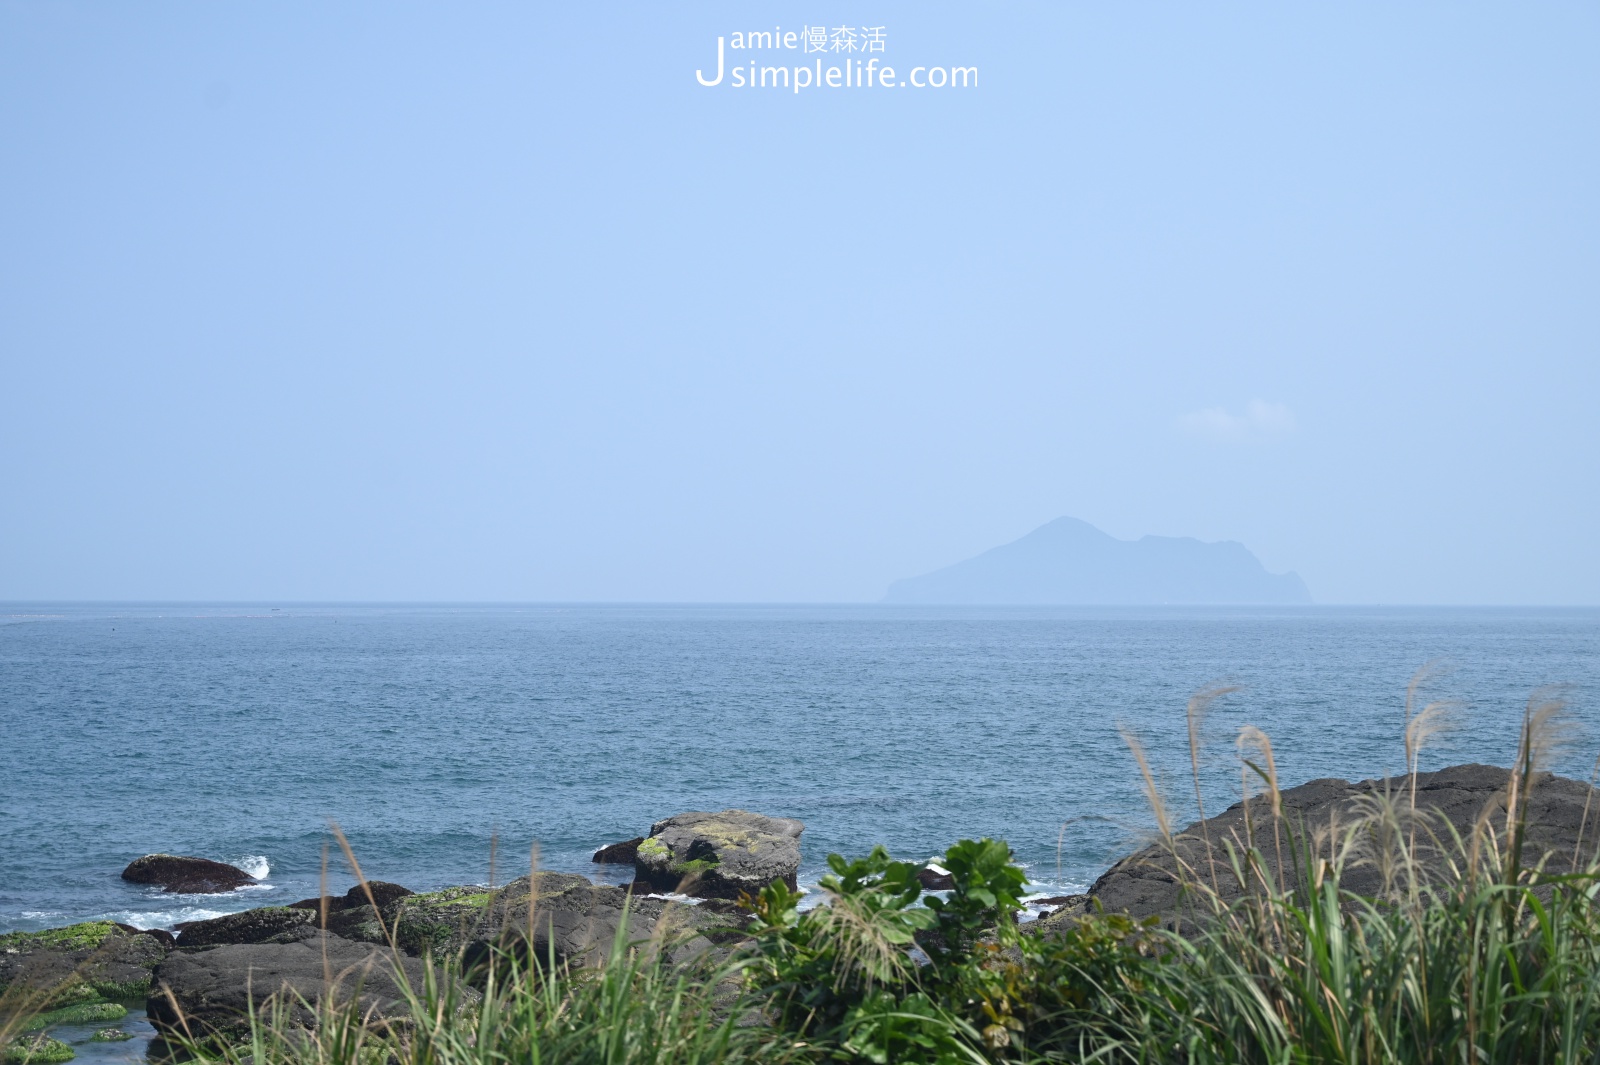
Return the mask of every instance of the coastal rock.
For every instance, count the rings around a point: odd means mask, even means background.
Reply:
[[[316,934],[319,912],[285,907],[265,907],[189,923],[181,931],[176,944],[180,949],[231,944],[252,944],[295,941]]]
[[[399,946],[409,954],[417,955],[432,954],[441,958],[458,953],[469,943],[485,935],[485,913],[496,892],[485,887],[468,885],[452,887],[402,898],[383,908],[384,926],[391,930]],[[352,928],[346,933],[368,939],[379,933],[374,918],[366,934]]]
[[[1022,927],[1033,934],[1051,934],[1064,931],[1093,911],[1093,903],[1090,895],[1065,896],[1052,900],[1043,900],[1058,903],[1053,909],[1040,915],[1036,920]]]
[[[413,891],[400,885],[382,881],[367,881],[364,889],[361,884],[354,885],[342,896],[313,897],[289,904],[290,908],[320,911],[325,903],[329,914],[359,907],[370,906],[374,903],[380,908],[387,906],[398,899],[412,895]]]
[[[1300,873],[1290,835],[1328,856],[1330,841],[1367,816],[1388,796],[1404,825],[1409,819],[1411,788],[1409,777],[1351,782],[1328,777],[1281,791],[1283,822],[1276,840],[1269,800],[1263,795],[1250,800],[1250,833],[1270,876],[1290,890],[1299,884]],[[1417,857],[1425,875],[1438,875],[1455,851],[1452,834],[1466,839],[1487,809],[1490,828],[1503,838],[1505,793],[1510,771],[1488,765],[1463,765],[1417,775]],[[1568,870],[1587,816],[1586,837],[1578,866],[1587,862],[1600,835],[1600,802],[1587,784],[1541,772],[1532,779],[1523,866],[1545,861],[1554,869]],[[1157,843],[1121,860],[1095,882],[1089,893],[1108,912],[1124,912],[1134,916],[1181,917],[1194,906],[1182,900],[1176,862],[1164,846]],[[1176,835],[1176,849],[1192,875],[1211,887],[1213,863],[1216,870],[1215,891],[1227,902],[1244,894],[1225,855],[1224,840],[1239,848],[1247,838],[1245,806],[1238,802],[1220,815],[1189,826]],[[1377,896],[1385,890],[1383,863],[1363,859],[1360,848],[1343,873],[1342,886],[1360,895]],[[1384,843],[1363,832],[1355,842],[1369,854]],[[1277,866],[1280,842],[1284,868]]]
[[[644,837],[637,837],[630,840],[612,844],[602,847],[595,851],[591,860],[598,864],[631,864],[635,862],[639,845],[644,841]]]
[[[917,871],[916,877],[922,888],[926,891],[950,890],[954,888],[954,879],[949,873],[929,867],[925,867]]]
[[[138,933],[130,934],[108,921],[85,923],[37,932],[18,932],[0,936],[0,991],[9,1001],[26,1003],[31,1009],[48,1010],[103,1000],[142,999],[149,991],[152,969],[167,956],[170,948],[157,937]]]
[[[132,1034],[117,1028],[102,1028],[95,1031],[90,1037],[90,1043],[119,1042],[129,1041],[136,1037]]]
[[[3,1049],[3,1062],[7,1065],[52,1065],[72,1060],[76,1055],[70,1045],[41,1033],[36,1035],[23,1037]]]
[[[21,1030],[25,1032],[50,1029],[60,1025],[84,1025],[124,1019],[128,1013],[127,1008],[119,1003],[102,1001],[57,1009],[35,1015],[22,1026]]]
[[[115,927],[130,935],[144,935],[156,938],[169,950],[176,945],[176,938],[172,932],[162,928],[141,929],[134,926],[118,922]]]
[[[700,956],[714,945],[743,939],[744,919],[693,905],[684,905],[663,900],[633,897],[627,889],[590,883],[580,878],[561,877],[533,885],[526,877],[508,884],[491,903],[477,941],[485,947],[492,942],[527,951],[540,960],[553,957],[557,964],[583,967],[601,964],[625,927],[628,944],[653,949],[661,945],[670,961],[681,962]]]
[[[370,906],[330,915],[330,929],[347,938],[383,945],[390,933],[406,954],[441,958],[462,953],[470,966],[498,947],[530,954],[542,961],[553,958],[558,965],[587,966],[597,964],[608,954],[625,921],[630,943],[666,943],[669,960],[682,960],[742,938],[748,914],[715,912],[709,908],[634,896],[628,889],[591,884],[585,877],[570,874],[540,873],[492,890],[479,886],[463,886],[404,897],[383,908],[381,927]]]
[[[798,820],[771,817],[732,808],[718,813],[693,812],[681,814],[653,824],[649,837],[639,844],[635,863],[637,879],[660,891],[679,892],[699,897],[735,899],[744,894],[754,894],[773,881],[782,881],[794,888],[800,862],[799,839],[805,826]]]
[[[249,874],[231,865],[202,858],[157,854],[150,854],[134,860],[122,871],[121,878],[134,883],[160,885],[168,893],[225,893],[258,881]]]
[[[406,1007],[396,979],[401,975],[415,987],[423,986],[423,962],[375,945],[354,942],[319,931],[309,938],[289,943],[229,944],[198,952],[176,951],[167,958],[155,970],[156,987],[168,990],[150,994],[145,1007],[159,1032],[182,1034],[186,1028],[196,1036],[235,1036],[248,1030],[250,1010],[268,1011],[275,996],[293,1025],[311,1026],[317,1005],[327,996],[340,1003],[358,998],[361,1009],[378,1021],[405,1013]]]

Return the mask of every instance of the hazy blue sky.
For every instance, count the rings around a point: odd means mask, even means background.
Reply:
[[[1600,9],[1593,3],[879,3],[551,5],[5,3],[0,23],[0,598],[856,600],[1071,514],[1124,538],[1151,533],[1244,541],[1274,570],[1296,569],[1321,602],[1600,602]],[[977,66],[975,89],[706,89],[719,34],[820,24],[885,26],[883,64]]]

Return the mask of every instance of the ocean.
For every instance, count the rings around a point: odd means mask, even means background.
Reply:
[[[900,858],[927,859],[962,837],[1004,837],[1042,893],[1079,892],[1154,824],[1120,729],[1139,734],[1180,824],[1194,815],[1184,714],[1188,695],[1215,681],[1242,686],[1215,706],[1204,725],[1204,800],[1214,813],[1239,798],[1238,727],[1253,723],[1273,736],[1282,782],[1400,773],[1405,683],[1425,661],[1448,666],[1424,696],[1461,699],[1452,730],[1423,751],[1424,769],[1469,761],[1509,763],[1524,702],[1540,685],[1565,684],[1575,731],[1553,768],[1587,778],[1600,750],[1600,611],[1572,609],[1178,608],[949,608],[870,606],[604,606],[76,605],[0,603],[0,719],[6,744],[0,802],[0,930],[33,929],[104,917],[148,928],[317,895],[323,875],[334,892],[354,882],[330,832],[340,825],[367,876],[421,889],[510,879],[536,865],[621,882],[628,870],[589,863],[595,847],[648,832],[651,822],[682,811],[738,807],[804,820],[802,884],[815,881],[830,850],[856,855],[881,842]],[[129,860],[155,850],[227,860],[263,877],[262,884],[223,896],[171,896],[118,879]]]

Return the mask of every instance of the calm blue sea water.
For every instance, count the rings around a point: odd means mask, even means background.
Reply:
[[[1245,684],[1207,723],[1207,801],[1219,808],[1237,797],[1236,728],[1252,722],[1273,735],[1286,784],[1324,775],[1363,777],[1400,769],[1403,685],[1423,661],[1444,656],[1456,667],[1432,692],[1467,699],[1456,729],[1424,755],[1425,768],[1469,760],[1508,762],[1523,701],[1538,684],[1568,682],[1581,735],[1558,767],[1585,776],[1600,746],[1600,613],[1592,610],[1386,609],[959,609],[863,607],[642,607],[80,606],[0,604],[0,712],[5,752],[0,797],[0,931],[106,916],[146,927],[315,894],[330,820],[343,825],[368,875],[423,889],[490,878],[491,839],[498,837],[498,880],[524,872],[535,843],[542,867],[605,874],[586,860],[595,846],[645,832],[651,821],[679,811],[740,806],[806,821],[804,879],[815,877],[828,850],[858,852],[880,842],[902,857],[926,858],[962,836],[1006,837],[1043,891],[1082,888],[1151,824],[1118,724],[1139,730],[1178,808],[1190,812],[1183,707],[1190,692],[1217,679]],[[156,850],[235,860],[267,874],[266,886],[223,897],[171,897],[122,883],[117,874],[129,859]],[[329,881],[339,891],[352,881],[335,849]]]

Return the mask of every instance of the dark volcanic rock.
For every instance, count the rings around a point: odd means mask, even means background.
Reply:
[[[636,859],[638,846],[644,841],[644,837],[637,837],[630,840],[612,844],[602,847],[593,853],[592,862],[599,864],[633,864]]]
[[[782,881],[794,888],[800,862],[799,839],[805,826],[798,820],[769,817],[733,808],[717,813],[694,812],[677,815],[652,825],[650,836],[637,846],[636,877],[659,891],[675,891],[700,897],[735,899],[745,894],[753,895],[772,881]]]
[[[139,933],[129,934],[110,922],[90,922],[33,933],[18,932],[0,936],[0,990],[10,1002],[24,1002],[38,1009],[54,1009],[103,998],[117,1000],[143,998],[150,988],[151,970],[167,955],[169,947],[156,937]]]
[[[954,888],[954,879],[950,874],[939,872],[931,868],[924,867],[916,872],[917,880],[924,890],[930,891],[949,890]]]
[[[199,952],[173,952],[155,971],[156,990],[146,1000],[151,1021],[163,1032],[183,1033],[185,1024],[196,1037],[207,1035],[235,1035],[248,1029],[250,1009],[268,1010],[268,999],[278,995],[292,1024],[308,1026],[314,1021],[314,1008],[326,995],[341,1003],[359,996],[361,1008],[377,1019],[402,1015],[406,1009],[395,979],[401,971],[415,988],[423,985],[424,963],[370,944],[356,943],[321,932],[292,943],[230,944]]]
[[[1284,819],[1281,839],[1284,868],[1280,874],[1270,806],[1264,795],[1251,800],[1249,810],[1254,841],[1272,878],[1293,889],[1300,881],[1289,836],[1308,842],[1327,857],[1331,840],[1364,820],[1383,796],[1390,795],[1403,820],[1409,816],[1410,784],[1407,778],[1353,782],[1331,778],[1315,780],[1281,792]],[[1465,765],[1417,775],[1417,854],[1425,874],[1438,875],[1455,849],[1451,832],[1468,839],[1481,814],[1489,810],[1489,827],[1503,840],[1505,791],[1510,771],[1486,765]],[[1593,790],[1585,783],[1541,773],[1534,778],[1528,806],[1529,827],[1522,860],[1526,867],[1547,859],[1552,869],[1568,870]],[[1176,916],[1182,907],[1174,858],[1158,843],[1119,861],[1092,886],[1090,893],[1108,912],[1121,911],[1139,917],[1154,914]],[[1222,814],[1184,829],[1177,837],[1177,850],[1194,875],[1210,885],[1213,856],[1217,872],[1216,891],[1225,900],[1237,899],[1244,891],[1229,870],[1224,840],[1240,848],[1246,838],[1245,806],[1237,803]],[[1347,863],[1341,882],[1345,889],[1375,897],[1385,891],[1384,864],[1371,859],[1388,848],[1370,829],[1356,833],[1354,860]],[[1600,836],[1600,801],[1589,806],[1582,866]],[[1209,856],[1204,838],[1208,833],[1212,849]]]
[[[233,866],[201,858],[176,856],[164,854],[152,854],[133,860],[121,874],[123,879],[136,883],[160,885],[168,893],[223,893],[257,882],[256,878]]]
[[[121,923],[116,923],[115,927],[129,935],[144,935],[153,937],[159,940],[167,949],[171,949],[176,943],[176,939],[172,932],[162,928],[140,929],[134,926]]]
[[[318,912],[284,907],[266,907],[186,924],[176,941],[180,949],[228,944],[251,944],[294,941],[316,934],[319,917]]]
[[[396,900],[414,894],[411,890],[400,885],[381,881],[367,881],[365,890],[361,884],[354,885],[342,896],[313,897],[288,904],[293,909],[321,910],[325,901],[329,914],[359,907],[369,907],[375,902],[379,908],[385,907]]]

